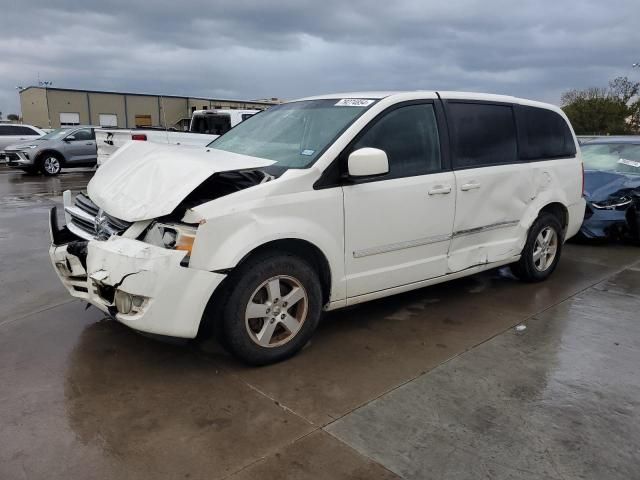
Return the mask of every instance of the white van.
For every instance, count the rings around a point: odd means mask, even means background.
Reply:
[[[582,192],[582,163],[576,139],[564,114],[555,106],[504,96],[469,93],[416,91],[395,93],[357,93],[312,97],[275,106],[245,121],[201,150],[138,142],[125,145],[90,181],[87,195],[65,195],[66,226],[58,229],[55,209],[51,214],[51,261],[70,294],[91,303],[129,327],[154,334],[191,338],[214,331],[233,354],[251,364],[264,364],[284,359],[304,347],[316,328],[323,310],[331,310],[507,265],[524,281],[543,281],[555,270],[565,240],[579,231],[585,208]]]

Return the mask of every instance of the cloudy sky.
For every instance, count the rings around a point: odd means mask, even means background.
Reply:
[[[623,74],[640,80],[640,69],[631,70],[631,63],[640,62],[640,3],[636,0],[494,0],[470,1],[396,0],[392,1],[334,0],[207,1],[203,0],[111,1],[0,0],[2,15],[0,42],[0,109],[5,115],[18,109],[17,85],[35,85],[38,79],[52,81],[56,87],[114,90],[241,99],[272,97],[290,98],[330,92],[379,89],[444,89],[504,93],[558,103],[561,92],[569,88],[605,85],[610,78]]]

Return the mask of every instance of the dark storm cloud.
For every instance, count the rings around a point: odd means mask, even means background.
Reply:
[[[289,98],[332,91],[433,88],[498,92],[557,102],[563,89],[606,84],[608,79],[621,74],[640,76],[640,71],[630,72],[631,63],[640,61],[637,0],[600,1],[554,0],[519,2],[498,0],[434,2],[417,1],[375,2],[358,0],[217,2],[209,1],[123,1],[101,2],[0,0],[3,17],[0,45],[0,110],[6,113],[17,110],[18,97],[14,87],[36,83],[38,75],[60,87],[134,91],[239,98],[277,96]]]

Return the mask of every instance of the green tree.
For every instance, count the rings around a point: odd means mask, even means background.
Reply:
[[[627,134],[639,132],[640,124],[640,99],[638,99],[638,93],[640,89],[640,82],[634,82],[625,77],[618,77],[609,82],[608,88],[594,87],[582,90],[571,90],[563,94],[561,98],[562,107],[572,124],[576,133],[590,135]]]
[[[13,114],[7,114],[7,119],[10,121],[19,121],[19,116],[16,114],[11,113]]]

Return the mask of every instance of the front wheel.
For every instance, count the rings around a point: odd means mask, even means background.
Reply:
[[[317,273],[307,262],[300,258],[292,255],[274,253],[261,256],[247,262],[231,274],[227,280],[227,300],[222,309],[222,334],[224,338],[224,345],[233,355],[250,364],[261,365],[277,362],[294,355],[307,343],[318,325],[322,308],[322,293]]]
[[[549,277],[555,269],[560,258],[563,242],[561,225],[556,216],[548,213],[542,213],[530,228],[526,243],[523,249],[520,260],[516,263],[511,265],[511,270],[519,279],[529,282],[537,282],[542,281]]]
[[[61,170],[61,160],[57,155],[50,153],[47,154],[45,154],[41,160],[41,169],[42,173],[46,176],[54,176],[59,174]]]

